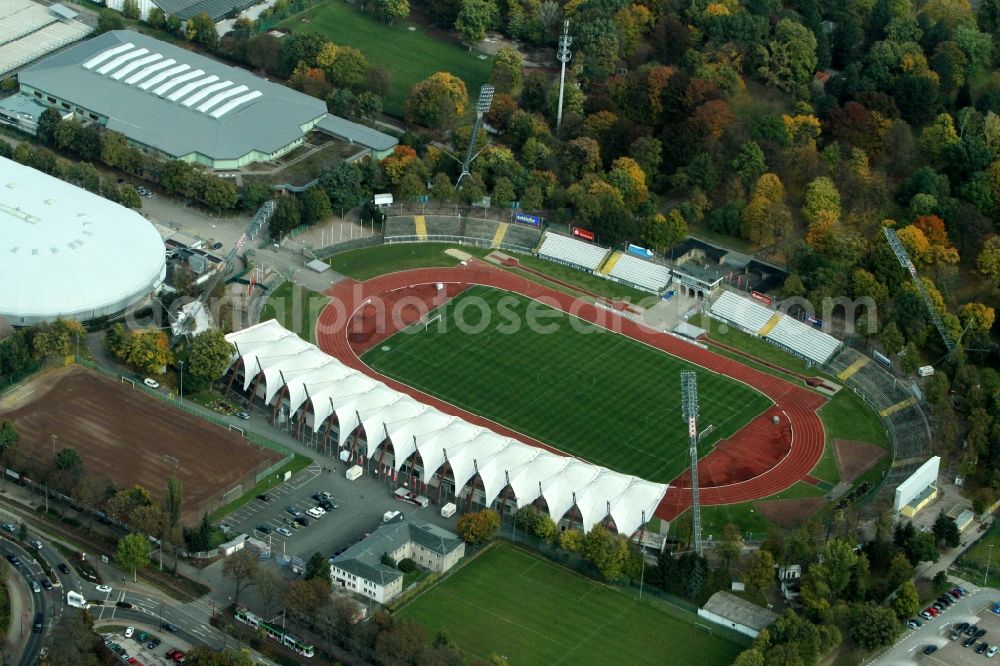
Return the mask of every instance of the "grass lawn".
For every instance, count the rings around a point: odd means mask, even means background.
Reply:
[[[715,506],[703,506],[701,510],[704,536],[713,535],[720,536],[725,525],[733,524],[746,536],[747,531],[761,537],[772,524],[768,519],[754,508],[754,503],[761,500],[755,500],[741,503]],[[810,484],[800,481],[784,491],[762,499],[767,500],[800,499],[823,496],[824,491]],[[690,522],[691,511],[687,510],[680,519]]]
[[[440,324],[412,327],[399,333],[363,356],[364,362],[384,374],[586,460],[656,482],[668,482],[688,465],[686,426],[680,415],[680,371],[697,371],[700,397],[700,427],[716,426],[712,433],[702,441],[702,455],[717,441],[734,433],[771,404],[768,398],[746,386],[612,332],[595,327],[521,296],[486,287],[472,287],[438,310]]]
[[[260,322],[275,318],[288,330],[292,331],[307,341],[315,343],[315,327],[318,317],[329,301],[328,297],[300,286],[290,281],[286,281],[273,291],[261,311]]]
[[[824,425],[828,444],[834,439],[856,440],[869,443],[888,449],[889,443],[884,424],[879,416],[873,409],[851,390],[844,388],[817,411]]]
[[[486,661],[491,654],[502,655],[511,663],[520,665],[673,663],[706,666],[731,664],[750,641],[661,602],[642,602],[513,546],[502,543],[482,553],[397,612],[400,617],[421,622],[432,636],[443,630],[474,660]]]
[[[384,66],[390,75],[390,83],[384,105],[386,112],[402,118],[404,101],[412,86],[439,71],[447,71],[459,77],[465,82],[470,98],[474,101],[482,84],[487,82],[492,64],[492,58],[480,59],[478,53],[471,53],[460,45],[443,41],[430,36],[423,26],[404,21],[389,25],[379,20],[373,14],[361,12],[355,5],[345,2],[334,1],[322,3],[306,11],[286,19],[276,26],[297,32],[310,31],[319,32],[337,44],[358,48],[371,64]]]
[[[841,478],[836,462],[832,445],[829,441],[824,449],[823,455],[816,465],[811,471],[811,475],[817,478],[835,485],[840,482]]]
[[[451,267],[458,264],[459,260],[443,251],[456,246],[448,243],[395,243],[353,250],[333,255],[326,260],[333,270],[358,280],[363,281],[385,274],[399,271],[430,267]],[[462,247],[462,251],[478,256],[485,256],[490,250]]]
[[[993,526],[970,548],[958,559],[954,566],[955,573],[960,576],[981,586],[986,570],[988,560],[990,565],[989,576],[986,587],[1000,587],[1000,548],[993,548],[993,556],[990,555],[991,547],[1000,545],[1000,529],[995,521]]]

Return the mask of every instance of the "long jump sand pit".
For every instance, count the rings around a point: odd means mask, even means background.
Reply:
[[[20,434],[32,459],[45,465],[51,463],[54,434],[56,451],[71,446],[81,455],[90,476],[111,480],[118,487],[144,486],[156,500],[162,500],[168,478],[175,475],[183,485],[184,513],[181,520],[186,524],[196,523],[204,512],[209,512],[253,488],[256,474],[282,458],[276,451],[258,447],[244,439],[238,432],[227,430],[182,411],[146,394],[141,390],[78,366],[74,366],[36,376],[6,396],[0,403],[0,420],[11,420]],[[224,497],[241,483],[242,491]]]

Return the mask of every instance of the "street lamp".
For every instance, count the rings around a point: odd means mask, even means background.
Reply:
[[[986,569],[983,586],[987,586],[988,575],[991,559],[992,551],[995,544],[991,544],[987,547],[989,548],[988,557]]]
[[[184,360],[179,361],[180,375],[180,398],[183,402],[183,376]]]

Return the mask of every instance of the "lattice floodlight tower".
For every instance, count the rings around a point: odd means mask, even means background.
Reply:
[[[952,338],[935,306],[931,300],[915,267],[909,257],[905,248],[894,229],[890,227],[883,227],[884,234],[890,246],[894,252],[901,266],[906,269],[923,300],[932,322],[937,330],[949,354],[956,350],[957,344]]]
[[[484,116],[489,110],[492,103],[495,90],[493,85],[489,84],[484,84],[480,89],[479,95],[476,106],[476,110],[475,121],[467,149],[461,172],[456,183],[456,188],[462,183],[463,178],[470,175],[469,169],[472,162],[479,153],[473,154],[478,133],[481,128]]]
[[[691,466],[693,529],[694,550],[698,554],[702,554],[701,525],[698,473],[698,432],[697,421],[699,409],[697,390],[697,381],[695,372],[688,371],[681,373],[682,401],[682,414],[688,425]]]

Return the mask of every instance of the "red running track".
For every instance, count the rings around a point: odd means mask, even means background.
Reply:
[[[339,283],[325,293],[333,299],[317,320],[316,339],[319,347],[348,365],[378,379],[386,384],[442,411],[535,446],[558,452],[552,447],[376,373],[359,359],[348,340],[348,325],[353,314],[372,297],[421,284],[436,283],[455,283],[493,287],[517,293],[570,313],[594,324],[615,330],[650,346],[745,383],[769,397],[786,417],[782,426],[791,430],[788,453],[771,468],[751,478],[722,485],[700,488],[702,505],[720,505],[748,501],[773,495],[806,478],[823,453],[825,434],[816,410],[826,402],[822,396],[699,347],[642,326],[636,322],[521,277],[474,260],[467,266],[419,269],[388,274],[360,283],[349,280]],[[672,482],[655,515],[670,521],[690,506],[690,490],[684,487],[686,475],[682,474]],[[720,469],[725,466],[725,449],[718,446],[699,463]]]

